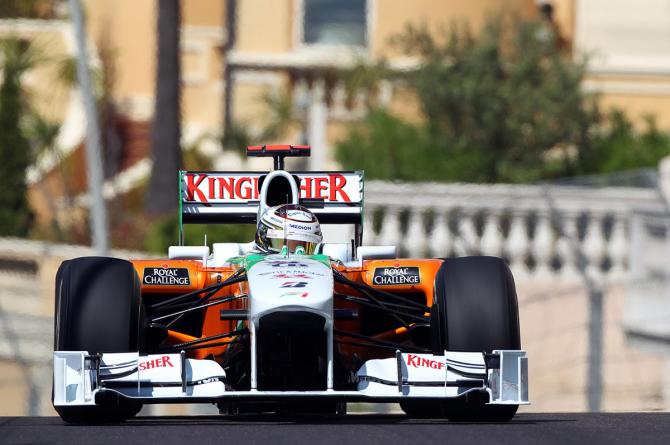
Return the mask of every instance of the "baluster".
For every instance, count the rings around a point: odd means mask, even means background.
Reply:
[[[626,269],[626,259],[628,258],[629,248],[626,230],[628,215],[616,215],[614,218],[611,236],[609,243],[609,255],[612,265],[608,275],[615,280],[619,280],[625,278],[627,270]]]
[[[393,97],[393,85],[389,80],[383,80],[379,82],[378,98],[377,102],[380,107],[385,108],[389,106]]]
[[[351,111],[354,113],[364,113],[367,108],[368,98],[368,92],[366,91],[360,90],[355,93],[352,109]]]
[[[495,256],[502,256],[503,240],[503,236],[499,226],[500,214],[491,210],[486,216],[481,242],[481,250],[483,254]]]
[[[309,101],[309,87],[308,83],[305,78],[299,78],[295,83],[293,90],[293,102],[295,106],[299,108],[306,109],[308,105]]]
[[[441,258],[449,256],[452,245],[452,238],[448,223],[448,217],[447,217],[449,210],[436,210],[435,219],[432,232],[430,239],[431,239],[430,246],[432,250],[432,256],[434,257]]]
[[[561,222],[561,234],[556,243],[556,247],[561,263],[561,268],[559,272],[562,279],[567,280],[576,280],[581,276],[579,264],[581,254],[580,247],[580,243],[577,226],[578,222],[578,215],[573,212],[567,212],[562,215]]]
[[[395,245],[400,247],[401,234],[399,216],[400,218],[400,210],[396,207],[387,207],[385,210],[385,214],[382,223],[381,230],[379,234],[378,241],[381,245]]]
[[[461,214],[461,217],[458,222],[458,232],[461,243],[461,255],[471,255],[480,253],[480,242],[475,225],[475,211],[466,211]]]
[[[589,277],[598,281],[603,278],[601,266],[606,250],[605,240],[602,226],[603,216],[592,212],[590,216],[585,236],[583,242],[583,251],[587,262],[586,267],[586,271]]]
[[[363,230],[363,245],[374,245],[376,241],[377,235],[374,231],[374,224],[375,220],[373,216],[377,214],[375,207],[369,206],[364,213]]]
[[[424,209],[418,208],[410,208],[410,210],[407,233],[403,240],[405,248],[411,257],[417,258],[424,257],[425,255],[427,244],[427,238],[425,229],[424,218],[425,213]]]
[[[529,246],[526,222],[526,214],[521,212],[515,212],[512,217],[511,221],[510,230],[506,245],[506,250],[510,259],[510,266],[513,272],[516,277],[525,277],[529,275],[528,267],[526,263],[526,258]]]
[[[550,221],[550,214],[543,212],[538,215],[534,239],[531,248],[535,262],[535,266],[534,275],[539,278],[545,278],[550,277],[553,273],[551,269],[551,263],[554,250],[554,235]]]
[[[337,82],[333,89],[331,97],[331,109],[333,113],[347,113],[347,108],[346,104],[347,102],[347,93],[346,88],[344,82],[340,81],[341,82]]]
[[[460,232],[461,219],[466,218],[465,214],[458,210],[455,214],[456,221],[452,238],[453,252],[456,257],[468,255],[467,247],[464,241]]]

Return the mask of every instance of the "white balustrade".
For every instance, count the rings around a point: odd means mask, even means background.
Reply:
[[[400,209],[396,207],[387,207],[385,210],[382,226],[377,242],[381,245],[396,245],[401,246],[403,243],[403,236],[400,229]]]
[[[537,216],[537,220],[534,237],[531,249],[535,265],[534,274],[539,277],[547,277],[552,275],[551,264],[555,252],[554,248],[555,236],[554,232],[551,226],[550,216],[547,212],[542,212]]]
[[[528,252],[530,246],[527,231],[527,219],[525,214],[517,211],[512,217],[509,235],[507,241],[506,250],[510,258],[510,265],[516,276],[525,277],[529,272],[526,261]]]
[[[574,212],[565,212],[562,216],[560,231],[556,246],[556,251],[559,257],[561,264],[560,272],[563,277],[569,279],[576,279],[581,276],[580,272],[581,264],[580,242],[578,236],[578,225],[577,214]]]
[[[404,239],[403,246],[410,257],[421,257],[425,256],[428,240],[426,234],[424,218],[425,214],[425,210],[418,208],[410,210],[407,233]]]
[[[333,113],[343,115],[348,111],[347,102],[348,96],[346,86],[343,81],[338,81],[335,85],[332,90],[331,95],[331,99],[330,112]]]
[[[599,282],[602,280],[602,271],[601,267],[606,251],[605,239],[602,225],[603,221],[603,216],[598,213],[592,213],[582,245],[582,249],[587,260],[586,267],[586,272],[590,278]]]
[[[556,276],[565,281],[583,279],[586,275],[595,280],[621,280],[626,276],[629,252],[630,214],[640,206],[658,209],[663,207],[654,189],[616,187],[600,188],[569,186],[491,185],[418,183],[411,184],[370,181],[366,183],[364,238],[364,244],[396,244],[405,255],[416,257],[436,257],[472,255],[476,254],[501,256],[507,259],[517,278],[543,278]],[[432,224],[427,224],[427,216],[432,214]],[[376,233],[373,226],[381,229]]]
[[[503,235],[500,228],[500,214],[496,212],[490,212],[485,216],[485,220],[483,232],[481,240],[481,251],[493,256],[501,256],[503,253]]]
[[[371,212],[364,212],[363,231],[363,239],[365,243],[369,245],[373,245],[378,244],[376,240],[377,236],[374,230],[374,220]]]
[[[460,214],[457,225],[457,238],[455,239],[454,246],[456,254],[460,256],[469,255],[479,252],[479,238],[476,230],[474,218],[475,214],[472,212],[465,211]]]
[[[354,95],[352,110],[355,113],[364,113],[367,108],[369,92],[365,90],[358,90]]]
[[[447,211],[437,209],[432,230],[429,239],[429,249],[433,257],[444,257],[448,256],[452,247],[452,238],[448,223]]]
[[[629,243],[627,238],[626,227],[627,219],[628,215],[623,215],[618,215],[614,218],[612,230],[609,242],[609,256],[611,264],[611,268],[608,275],[615,278],[623,278],[626,272]]]

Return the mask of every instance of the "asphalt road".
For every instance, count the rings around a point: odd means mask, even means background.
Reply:
[[[139,417],[123,424],[86,426],[66,425],[57,417],[0,417],[0,444],[67,444],[79,443],[96,444],[100,443],[160,445],[167,444],[196,445],[213,443],[242,445],[255,444],[313,444],[418,445],[438,443],[443,444],[523,444],[670,444],[670,413],[551,414],[519,414],[510,423],[469,424],[435,420],[410,420],[401,415],[349,415],[341,418],[321,419],[308,418],[292,419],[278,419],[274,417],[250,417],[238,418],[211,416],[183,417]]]

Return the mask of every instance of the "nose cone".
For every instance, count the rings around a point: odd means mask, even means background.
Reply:
[[[327,319],[332,319],[333,305],[332,297],[333,291],[333,278],[332,271],[329,266],[321,262],[300,255],[287,257],[281,256],[270,256],[265,260],[254,265],[247,273],[249,288],[249,309],[251,318],[256,318],[269,313],[279,311],[304,311],[316,313]]]

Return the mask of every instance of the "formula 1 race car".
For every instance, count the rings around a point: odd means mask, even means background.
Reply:
[[[398,402],[408,416],[470,421],[506,421],[513,417],[519,405],[528,403],[528,369],[526,353],[521,350],[516,290],[511,272],[502,259],[482,256],[439,259],[397,259],[395,246],[363,246],[362,234],[364,189],[362,172],[285,172],[284,157],[310,155],[309,146],[248,146],[247,155],[274,157],[273,172],[180,172],[180,245],[169,247],[168,259],[125,260],[102,257],[82,257],[62,262],[56,277],[53,406],[65,422],[122,421],[136,415],[145,403],[215,403],[224,415],[255,412],[344,414],[347,402]],[[183,246],[184,223],[257,223],[267,209],[284,203],[299,204],[311,210],[321,224],[339,224],[353,234],[349,243],[320,243],[313,252],[283,250],[278,253],[259,252],[254,244],[216,243],[210,246]]]

